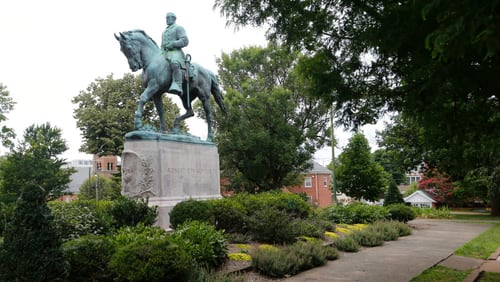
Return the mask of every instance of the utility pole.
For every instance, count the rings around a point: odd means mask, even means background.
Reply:
[[[333,198],[335,205],[338,205],[337,192],[336,182],[335,173],[335,151],[334,126],[334,105],[332,102],[331,114],[330,118],[331,124],[331,141],[332,161],[332,182]]]

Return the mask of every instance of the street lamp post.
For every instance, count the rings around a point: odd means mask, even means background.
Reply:
[[[332,160],[332,181],[333,195],[333,199],[335,204],[338,205],[337,192],[336,182],[335,173],[335,151],[334,146],[335,148],[334,129],[334,106],[332,102],[331,114],[330,118],[331,124],[331,140]]]

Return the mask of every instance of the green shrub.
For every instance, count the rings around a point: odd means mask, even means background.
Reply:
[[[164,238],[168,235],[164,230],[159,227],[155,226],[146,226],[142,223],[140,223],[136,226],[125,226],[121,228],[111,237],[113,241],[119,247],[125,246],[134,242],[138,241],[142,241],[159,240]]]
[[[264,248],[259,248],[252,253],[252,265],[258,272],[266,275],[272,277],[283,277],[287,274],[291,274],[294,265],[283,251],[279,250],[278,251],[270,249]]]
[[[286,253],[288,257],[292,257],[295,261],[295,265],[292,269],[293,272],[290,274],[295,274],[300,272],[306,270],[322,265],[326,263],[327,252],[327,248],[320,243],[308,243],[299,241],[291,245],[286,246],[281,250]]]
[[[89,208],[92,213],[96,218],[98,222],[97,223],[100,228],[104,234],[108,234],[112,228],[114,219],[111,213],[111,211],[115,203],[114,201],[106,200],[77,200],[70,203],[81,207]]]
[[[112,273],[108,268],[108,264],[115,251],[115,248],[113,243],[108,237],[92,235],[87,235],[71,241],[66,242],[63,246],[65,257],[70,264],[70,272],[69,277],[70,281],[112,281]]]
[[[360,247],[357,241],[351,236],[340,236],[342,237],[338,237],[333,240],[332,245],[337,249],[341,251],[348,252],[358,252]]]
[[[384,206],[387,206],[395,204],[404,204],[404,201],[403,196],[400,191],[395,181],[391,180],[388,188],[384,197]]]
[[[322,246],[321,243],[308,243],[299,241],[291,245],[289,245],[277,250],[268,248],[259,248],[252,253],[252,266],[259,272],[272,277],[283,277],[286,275],[293,275],[302,271],[325,264],[327,259],[335,259],[337,256],[336,250],[329,246]]]
[[[12,217],[15,206],[15,197],[14,195],[4,194],[0,194],[0,236],[2,236],[5,228]],[[12,202],[10,203],[7,202]]]
[[[345,206],[334,206],[328,207],[322,210],[322,217],[329,220],[333,221],[335,223],[339,223],[352,224],[363,223],[368,224],[377,221],[384,220],[388,215],[388,211],[384,207],[378,206],[369,205],[360,203],[355,203]]]
[[[109,264],[110,268],[116,276],[118,281],[184,281],[191,267],[192,259],[186,250],[177,245],[171,243],[167,238],[142,241],[138,240],[118,249],[113,255]]]
[[[311,221],[320,228],[324,230],[325,231],[334,232],[336,228],[336,224],[328,220],[321,219],[317,218],[312,218]]]
[[[211,205],[213,213],[215,227],[219,230],[225,230],[226,233],[239,233],[243,234],[247,232],[248,219],[247,212],[243,205],[239,202],[231,198],[225,198],[223,199],[211,200],[207,201]]]
[[[394,220],[400,221],[405,223],[411,220],[415,219],[416,215],[415,211],[410,207],[403,204],[395,204],[387,206],[387,208],[389,212],[389,219]]]
[[[246,243],[250,242],[250,238],[249,235],[245,234],[235,233],[227,233],[226,236],[228,242],[233,243]]]
[[[139,200],[134,200],[130,198],[126,197],[122,197],[116,200],[110,211],[111,215],[112,215],[115,228],[119,228],[125,226],[135,226],[140,223],[142,223],[145,225],[153,225],[156,221],[158,214],[158,206],[150,207],[148,205],[148,200],[141,199]]]
[[[198,266],[191,270],[187,281],[190,282],[244,282],[245,280],[244,276],[238,273],[226,273],[209,270],[205,268]]]
[[[360,231],[356,231],[354,232],[349,236],[351,236],[357,241],[359,245],[367,247],[372,247],[379,246],[383,245],[384,241],[384,235],[382,232],[378,232],[374,230],[371,230],[368,228],[365,229]]]
[[[178,225],[180,225],[188,221],[199,221],[206,222],[211,224],[214,222],[214,218],[212,209],[212,205],[207,201],[188,199],[190,200],[183,201],[174,206],[174,207],[169,214],[170,218],[170,228],[176,229]]]
[[[4,232],[4,242],[0,251],[0,281],[62,281],[66,279],[69,273],[69,265],[64,258],[64,254],[62,248],[62,241],[55,227],[50,209],[46,203],[47,194],[45,190],[38,185],[30,183],[21,188],[21,195],[18,199],[13,214],[12,218],[9,222]]]
[[[294,228],[295,231],[298,236],[306,236],[316,238],[324,238],[324,233],[326,230],[324,229],[314,221],[313,220],[305,219],[297,219],[290,223],[294,225]]]
[[[68,203],[59,201],[53,201],[48,203],[54,217],[54,222],[56,229],[63,241],[72,240],[84,235],[88,235],[92,234],[96,235],[104,233],[104,227],[100,221],[89,207],[76,204],[72,202]]]
[[[438,208],[440,209],[430,208],[418,208],[414,207],[412,208],[415,212],[418,218],[439,219],[451,219],[452,217],[450,209],[446,207]]]
[[[215,267],[220,265],[226,259],[228,250],[227,245],[227,241],[224,235],[223,231],[216,230],[215,227],[205,222],[195,221],[189,221],[178,226],[176,230],[169,235],[169,240],[183,248],[189,253],[196,263],[204,267]]]
[[[279,244],[291,243],[295,241],[298,234],[295,229],[295,225],[291,223],[294,220],[285,211],[272,208],[257,210],[249,220],[250,222],[249,231],[254,240],[259,242]]]
[[[303,198],[296,194],[290,193],[284,193],[280,191],[271,191],[255,194],[239,193],[232,197],[232,199],[242,204],[249,216],[255,211],[272,208],[283,211],[293,218],[308,218],[312,211],[311,208]]]
[[[326,245],[325,247],[324,245],[324,250],[325,258],[328,260],[334,260],[338,259],[339,255],[337,249],[331,245]]]
[[[383,235],[383,240],[386,241],[390,241],[397,240],[399,237],[399,228],[398,228],[391,222],[383,221],[385,222],[376,222],[368,226],[364,231],[369,232],[375,233],[379,233]]]
[[[400,237],[405,236],[411,235],[412,234],[412,230],[410,226],[408,224],[401,222],[397,221],[392,223],[398,231]]]

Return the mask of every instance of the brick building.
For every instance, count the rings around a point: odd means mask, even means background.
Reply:
[[[324,207],[330,206],[333,202],[332,198],[333,196],[332,191],[332,187],[331,182],[332,172],[325,167],[316,162],[313,161],[313,166],[310,170],[303,172],[304,180],[301,186],[287,187],[290,192],[297,193],[307,193],[308,201],[315,206]]]

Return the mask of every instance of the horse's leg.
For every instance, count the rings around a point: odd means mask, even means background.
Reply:
[[[166,133],[166,126],[164,116],[163,103],[162,99],[162,95],[161,93],[157,93],[157,94],[153,96],[153,100],[160,120],[160,132],[164,133],[165,131]]]
[[[213,121],[212,115],[210,101],[210,93],[209,91],[203,100],[202,98],[202,102],[206,117],[207,127],[207,141],[211,142],[213,137],[212,130],[212,119]],[[199,95],[202,96],[204,95]]]
[[[156,82],[152,81],[150,81],[142,94],[141,94],[138,105],[137,110],[134,117],[134,121],[135,129],[140,129],[142,126],[142,122],[143,108],[145,103],[151,99],[154,94],[158,92],[158,86]]]
[[[181,98],[183,105],[186,111],[183,115],[179,116],[176,117],[174,121],[173,130],[175,133],[179,132],[180,123],[181,121],[190,117],[194,116],[194,113],[192,109],[191,104],[187,102],[187,95],[183,95]],[[190,94],[191,96],[193,97],[194,95],[191,95],[192,94],[192,90]],[[190,102],[192,101],[191,99]]]

